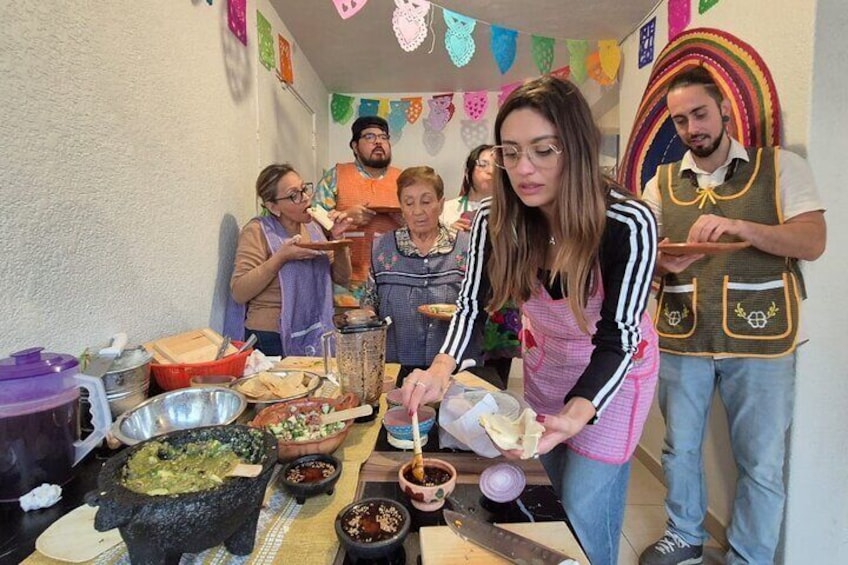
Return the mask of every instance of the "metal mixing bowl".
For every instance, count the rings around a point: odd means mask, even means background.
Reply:
[[[112,426],[111,433],[124,444],[132,445],[159,435],[174,431],[214,425],[233,423],[246,409],[247,403],[243,394],[231,389],[222,387],[183,388],[164,393],[151,398],[136,407],[121,414]]]

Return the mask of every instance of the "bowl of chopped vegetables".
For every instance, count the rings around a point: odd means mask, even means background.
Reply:
[[[337,398],[315,397],[297,399],[271,406],[259,413],[249,424],[254,427],[266,429],[277,437],[278,445],[278,458],[280,462],[288,462],[304,455],[317,454],[332,454],[344,441],[349,433],[352,420],[327,424],[321,423],[321,415],[358,406],[360,402],[356,395],[349,393]]]

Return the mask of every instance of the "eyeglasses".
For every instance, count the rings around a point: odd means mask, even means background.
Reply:
[[[492,162],[486,159],[477,159],[475,162],[476,167],[486,169],[492,166]]]
[[[529,160],[536,168],[545,169],[554,167],[558,162],[559,156],[564,150],[555,143],[539,143],[533,144],[523,149],[517,145],[509,144],[495,146],[493,149],[495,160],[495,165],[503,169],[513,169],[519,164],[522,154],[525,154]]]
[[[361,135],[359,139],[363,139],[369,143],[375,143],[378,139],[383,142],[388,142],[390,139],[390,135],[386,133],[379,134],[371,133],[366,133]]]
[[[289,200],[295,204],[300,204],[306,199],[312,196],[314,189],[313,183],[304,183],[299,190],[293,192],[286,196],[276,198],[271,201],[278,202],[281,200]]]

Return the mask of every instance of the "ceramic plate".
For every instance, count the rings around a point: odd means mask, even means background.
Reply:
[[[340,239],[342,240],[320,241],[300,242],[295,245],[297,245],[304,248],[316,250],[337,250],[343,247],[349,246],[352,242],[351,240],[347,239]]]
[[[452,304],[431,304],[429,305],[422,305],[417,308],[418,311],[428,317],[433,318],[438,320],[449,321],[456,311],[456,305]]]
[[[658,248],[661,252],[677,256],[695,254],[700,254],[711,255],[736,251],[750,246],[750,242],[741,242],[728,243],[714,242],[684,243],[671,243],[659,244]]]

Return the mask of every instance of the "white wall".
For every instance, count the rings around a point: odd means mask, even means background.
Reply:
[[[445,92],[428,92],[424,93],[366,93],[346,94],[355,96],[354,117],[344,124],[338,124],[331,119],[329,124],[330,140],[329,156],[331,164],[353,161],[353,154],[349,147],[351,127],[356,115],[360,98],[400,100],[405,97],[421,96],[424,109],[419,119],[413,124],[405,124],[399,140],[396,132],[392,132],[392,165],[401,169],[412,166],[430,165],[444,180],[446,199],[455,198],[461,186],[465,161],[471,149],[483,143],[494,143],[493,128],[498,109],[498,92],[489,92],[487,112],[480,121],[473,121],[465,115],[462,92],[455,93],[453,99],[456,108],[455,113],[442,132],[432,133],[425,130],[424,121],[429,114],[428,99]],[[591,106],[601,99],[604,93],[601,87],[590,78],[579,87]],[[439,142],[431,141],[435,137]]]
[[[809,295],[804,314],[811,342],[801,348],[799,356],[795,418],[788,466],[789,488],[785,529],[785,563],[848,563],[848,534],[845,509],[848,484],[843,455],[848,449],[848,419],[844,416],[848,398],[846,383],[846,348],[839,340],[848,334],[847,317],[837,301],[846,295],[845,262],[846,229],[840,219],[843,214],[845,198],[838,164],[846,155],[844,96],[848,83],[841,69],[847,56],[844,34],[846,19],[844,3],[839,0],[819,0],[818,15],[815,3],[786,0],[751,0],[744,2],[721,2],[701,17],[694,6],[691,27],[712,27],[727,31],[753,46],[765,60],[774,78],[782,109],[784,146],[809,157],[817,183],[828,210],[828,252],[817,262],[805,265]],[[715,401],[705,449],[710,511],[726,523],[729,515],[736,472],[729,449],[723,407]],[[620,106],[622,152],[651,68],[637,69],[638,32],[624,42]],[[663,424],[655,405],[643,437],[642,447],[659,461],[662,446]],[[663,2],[657,11],[657,54],[667,42],[667,2]]]
[[[134,343],[180,331],[210,325],[219,329],[238,228],[254,213],[253,185],[257,172],[272,156],[284,158],[291,140],[278,126],[282,116],[267,112],[268,106],[284,108],[288,102],[275,77],[258,64],[254,14],[258,5],[276,32],[288,33],[265,0],[248,3],[249,44],[245,47],[227,30],[226,2],[153,0],[129,5],[113,3],[0,3],[0,187],[0,258],[0,317],[5,323],[0,338],[0,358],[25,347],[41,345],[50,350],[75,354],[123,329]],[[318,114],[319,161],[327,161],[327,93],[306,60],[295,49],[295,83]]]
[[[845,461],[848,450],[848,381],[848,347],[844,344],[848,331],[848,317],[844,305],[848,290],[845,274],[848,270],[848,226],[844,220],[848,206],[848,196],[844,188],[844,163],[848,148],[848,113],[845,108],[848,79],[844,71],[848,53],[845,31],[848,27],[848,11],[844,0],[818,0],[816,19],[809,130],[809,158],[819,188],[828,208],[828,251],[819,261],[807,265],[809,299],[804,313],[811,342],[800,354],[798,389],[796,404],[796,422],[793,430],[786,532],[785,563],[848,563],[848,466]]]

